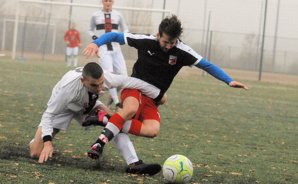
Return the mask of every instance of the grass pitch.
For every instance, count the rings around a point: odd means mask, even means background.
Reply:
[[[209,76],[202,77],[200,72],[193,77],[177,76],[168,93],[168,99],[166,104],[160,107],[162,123],[158,137],[153,139],[134,136],[130,136],[140,159],[148,163],[163,163],[170,155],[179,154],[187,156],[192,162],[194,166],[194,174],[191,183],[298,183],[297,175],[298,161],[297,155],[298,91],[298,86],[240,80],[251,89],[247,91],[228,87],[223,83]],[[85,156],[91,145],[96,139],[103,128],[96,128],[89,131],[84,130],[74,121],[67,132],[60,132],[53,142],[55,151],[54,155],[48,162],[41,164],[29,157],[29,143],[35,133],[41,117],[51,93],[53,87],[68,70],[62,62],[48,62],[16,61],[1,57],[0,64],[0,108],[0,179],[1,183],[124,183],[164,183],[162,172],[152,177],[126,174],[124,170],[126,164],[112,143],[106,146],[103,156],[97,161],[90,160]],[[103,103],[107,101],[107,96],[102,99]]]

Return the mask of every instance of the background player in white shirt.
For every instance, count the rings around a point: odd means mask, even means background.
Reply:
[[[121,13],[115,10],[111,10],[115,0],[102,0],[103,8],[102,10],[93,13],[90,21],[89,34],[94,40],[96,39],[105,33],[110,32],[118,32],[119,26],[123,32],[127,32],[129,31],[124,18]],[[99,49],[101,53],[101,57],[99,59],[99,63],[101,67],[105,70],[115,74],[127,76],[127,70],[125,61],[122,53],[121,48],[119,43],[114,42],[108,44],[102,45]],[[120,104],[116,88],[112,88],[114,89],[110,89],[110,94],[112,98],[108,103],[108,108],[113,102],[116,106],[117,110],[120,108]]]
[[[30,156],[33,158],[39,158],[39,164],[47,161],[49,157],[52,157],[53,150],[52,139],[59,130],[67,130],[73,118],[80,124],[86,115],[94,113],[95,110],[99,108],[111,115],[114,113],[98,100],[96,100],[111,88],[116,87],[138,89],[148,96],[154,99],[160,94],[160,90],[154,86],[141,80],[131,77],[112,74],[109,72],[104,72],[100,66],[97,63],[91,62],[80,68],[67,72],[55,86],[52,91],[52,95],[47,104],[47,108],[43,115],[37,131],[34,138],[30,143]],[[126,172],[152,175],[158,173],[162,167],[158,164],[146,164],[139,160],[136,154],[134,147],[127,134],[121,133],[116,138],[114,142],[116,146],[128,164]],[[131,168],[135,168],[132,171]]]

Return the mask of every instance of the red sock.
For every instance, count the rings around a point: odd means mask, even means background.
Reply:
[[[115,113],[109,120],[109,122],[113,124],[118,127],[118,128],[120,131],[125,123],[125,120],[117,113]]]
[[[132,123],[131,121],[131,125],[130,128],[128,132],[131,134],[136,135],[140,135],[141,128],[143,124],[141,121],[135,119],[131,119]]]

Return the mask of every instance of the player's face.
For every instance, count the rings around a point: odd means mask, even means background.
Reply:
[[[101,91],[103,87],[104,81],[104,74],[102,74],[102,75],[99,79],[95,79],[91,77],[87,78],[88,79],[82,78],[81,79],[81,80],[84,85],[88,90],[90,92],[94,94],[99,94]]]
[[[110,12],[112,9],[113,3],[114,5],[114,0],[102,0],[103,7],[103,11],[106,12]]]
[[[177,38],[172,38],[167,35],[163,33],[161,37],[159,33],[157,33],[157,37],[161,48],[163,50],[161,51],[167,52],[175,46],[177,41]]]
[[[76,28],[76,24],[74,23],[72,23],[71,26],[72,29],[75,29]]]

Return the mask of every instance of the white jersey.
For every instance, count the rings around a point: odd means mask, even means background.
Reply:
[[[125,20],[120,12],[113,10],[110,12],[104,12],[101,10],[93,13],[90,21],[89,34],[91,37],[95,34],[98,38],[99,37],[105,33],[110,32],[118,32],[118,31],[119,26],[122,30],[122,32],[129,32],[128,28],[126,24]],[[121,49],[119,43],[113,42],[110,44],[102,45],[99,49],[100,52],[106,51],[108,50],[121,51]]]
[[[127,77],[113,74],[109,72],[104,72],[104,85],[102,91],[98,94],[91,94],[83,84],[81,81],[82,76],[83,66],[74,70],[67,72],[52,90],[52,94],[47,104],[47,108],[42,117],[41,121],[40,126],[42,126],[42,137],[48,135],[52,135],[53,128],[55,128],[63,130],[67,130],[70,124],[72,118],[84,115],[90,112],[95,105],[99,105],[103,103],[98,103],[97,99],[110,89],[115,87],[135,89],[141,90],[143,94],[151,98],[155,99],[159,95],[160,91],[159,89],[152,85],[139,79],[131,77]]]

